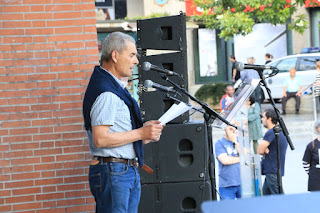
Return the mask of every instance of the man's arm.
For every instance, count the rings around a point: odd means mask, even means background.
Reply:
[[[260,144],[258,145],[257,149],[257,153],[261,155],[268,154],[269,152],[268,146],[270,145],[270,142],[265,140],[262,140]]]
[[[221,154],[217,157],[220,162],[224,165],[230,165],[235,164],[240,162],[240,158],[238,157],[233,156],[229,156],[225,153],[224,153],[222,154]],[[238,146],[240,145],[235,145]]]
[[[237,74],[237,69],[234,68],[233,71],[233,78],[232,76],[233,82],[235,82],[236,72]]]
[[[287,97],[286,90],[286,85],[284,85],[283,88],[283,97]]]
[[[160,125],[160,121],[148,121],[150,122],[146,122],[144,126],[138,129],[133,130],[124,132],[109,132],[110,128],[110,125],[105,125],[93,126],[92,129],[93,141],[95,146],[99,148],[104,147],[108,147],[108,148],[121,146],[139,140],[144,140],[144,143],[148,143],[151,141],[157,141],[161,138],[160,137],[163,127],[164,126]]]
[[[302,84],[299,88],[298,92],[296,94],[297,96],[301,96],[302,86]]]

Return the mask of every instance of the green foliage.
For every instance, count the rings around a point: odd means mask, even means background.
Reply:
[[[137,16],[129,19],[128,17],[125,17],[125,20],[140,20],[144,19],[157,18],[161,17],[170,16],[170,14],[166,12],[164,13],[153,13],[147,16]]]
[[[294,30],[302,34],[307,27],[306,16],[302,14],[292,17],[293,13],[297,11],[296,6],[304,6],[305,0],[229,0],[194,0],[194,4],[203,9],[203,14],[192,16],[192,20],[203,21],[207,28],[212,29],[221,29],[220,37],[226,39],[232,38],[235,35],[245,35],[251,32],[255,23],[270,23],[274,25],[281,24],[286,24],[291,17],[291,23],[288,25],[290,29]]]
[[[230,84],[226,83],[217,83],[215,84],[205,84],[200,87],[195,94],[195,97],[200,100],[202,101],[206,101],[208,98],[212,98],[213,101],[214,102],[209,104],[215,105],[219,103],[220,101],[220,100],[225,93],[225,87]]]

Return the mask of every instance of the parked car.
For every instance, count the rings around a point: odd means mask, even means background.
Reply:
[[[276,102],[282,99],[283,92],[283,85],[284,79],[290,77],[289,71],[292,67],[296,69],[296,75],[300,77],[303,86],[303,90],[310,86],[315,80],[316,72],[317,74],[316,67],[316,63],[320,58],[320,52],[316,53],[309,53],[292,55],[280,58],[271,62],[266,65],[271,66],[278,68],[279,72],[278,74],[272,77],[266,79],[267,86],[270,88],[272,97]],[[269,98],[265,88],[262,87],[263,92],[262,95],[261,100],[268,100]],[[264,76],[269,76],[273,71],[268,69],[263,71]],[[310,88],[306,90],[307,92],[312,91],[312,89]]]

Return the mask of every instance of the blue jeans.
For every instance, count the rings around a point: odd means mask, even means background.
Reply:
[[[100,163],[96,165],[90,165],[89,174],[89,183],[91,192],[95,199],[96,203],[96,213],[137,213],[139,204],[141,191],[140,178],[137,168],[128,165],[123,163],[109,163]]]
[[[277,174],[270,173],[266,173],[268,174],[265,174],[265,181],[263,185],[263,195],[268,195],[279,194],[277,178]],[[283,189],[282,190],[283,192]]]
[[[219,187],[219,192],[222,198],[222,199],[226,200],[228,199],[232,199],[241,198],[241,187],[239,186],[232,186],[230,187]]]

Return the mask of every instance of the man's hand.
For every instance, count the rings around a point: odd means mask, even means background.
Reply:
[[[160,121],[152,120],[151,121],[145,122],[143,126],[143,127],[140,128],[140,133],[144,144],[147,144],[151,142],[159,141],[162,132],[163,126],[159,123],[161,123]]]
[[[285,92],[282,97],[287,97],[287,94]]]
[[[296,93],[296,96],[299,96],[300,98],[301,94],[299,91]]]

